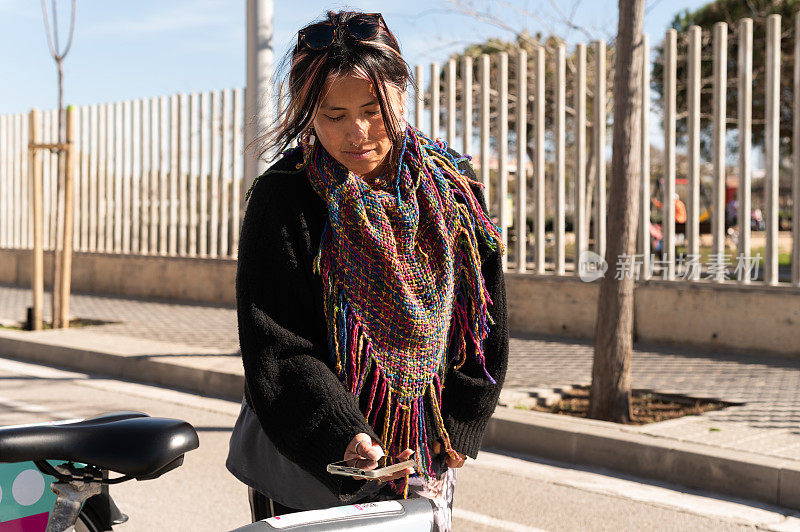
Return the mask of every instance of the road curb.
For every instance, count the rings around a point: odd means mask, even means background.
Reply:
[[[482,446],[570,463],[599,467],[638,476],[800,510],[800,462],[644,434],[634,426],[499,406],[487,425]],[[40,335],[32,339],[27,332],[0,329],[0,354],[14,359],[45,364],[139,382],[159,385],[237,401],[241,399],[244,381],[242,374],[192,367],[162,360],[170,355],[123,355],[79,342],[65,346],[61,337]],[[146,342],[139,342],[138,348],[147,347]]]
[[[244,386],[244,377],[240,374],[193,367],[174,363],[163,359],[169,357],[169,353],[159,357],[147,354],[131,355],[124,355],[82,345],[62,345],[57,339],[40,336],[36,338],[24,338],[25,332],[0,330],[0,351],[3,355],[23,361],[43,363],[77,371],[98,373],[111,377],[174,388],[200,394],[238,401],[242,398]],[[191,354],[206,354],[200,350],[194,347]],[[141,344],[156,342],[137,342]]]
[[[800,462],[689,442],[685,442],[641,433],[634,428],[614,423],[555,414],[520,410],[506,407],[498,407],[488,425],[483,441],[484,446],[565,462],[605,468],[615,471],[677,484],[691,488],[710,491],[764,502],[800,510]]]

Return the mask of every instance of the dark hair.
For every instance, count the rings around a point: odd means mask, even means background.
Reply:
[[[273,150],[278,154],[287,149],[293,139],[309,129],[327,80],[349,74],[359,74],[369,80],[375,89],[385,127],[392,144],[389,160],[393,162],[403,134],[400,124],[399,110],[396,105],[403,106],[405,102],[397,101],[392,106],[393,98],[387,91],[387,86],[396,90],[398,96],[404,95],[408,84],[412,77],[409,66],[402,57],[397,40],[385,24],[381,24],[378,33],[373,39],[364,41],[355,40],[345,31],[337,31],[335,41],[329,46],[320,50],[314,50],[306,46],[298,47],[297,41],[292,49],[281,61],[280,71],[290,62],[288,75],[289,103],[280,113],[274,125],[269,127],[248,146],[255,145],[257,158]],[[328,12],[323,20],[339,26],[351,18],[362,13],[354,11]]]

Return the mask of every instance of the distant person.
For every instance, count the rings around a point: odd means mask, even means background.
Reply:
[[[686,207],[683,201],[681,200],[679,195],[676,192],[673,197],[674,198],[675,214],[675,222],[681,224],[686,223],[687,219],[687,212]]]
[[[329,11],[323,21],[301,29],[290,57],[289,106],[261,141],[261,152],[287,147],[297,137],[299,146],[285,152],[250,188],[241,233],[236,284],[238,328],[246,385],[242,410],[233,432],[227,464],[230,471],[248,486],[253,521],[294,511],[405,497],[428,497],[435,502],[438,528],[449,531],[456,470],[478,453],[485,427],[494,410],[507,369],[508,341],[505,287],[501,258],[504,251],[499,231],[488,216],[482,189],[468,159],[407,123],[404,105],[410,74],[398,44],[380,14]],[[325,465],[343,460],[368,469],[400,462],[411,456],[417,465],[376,481],[331,475]]]
[[[727,202],[726,207],[726,224],[728,227],[735,226],[737,223],[738,202],[734,197]]]
[[[764,230],[765,226],[762,212],[760,208],[752,209],[751,216],[751,229],[753,230],[760,231]]]

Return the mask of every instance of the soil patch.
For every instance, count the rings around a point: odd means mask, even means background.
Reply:
[[[629,424],[641,425],[678,418],[688,415],[698,415],[708,411],[719,410],[723,408],[737,404],[718,400],[692,397],[684,395],[662,394],[649,390],[637,389],[632,391],[631,405],[632,419]],[[588,418],[590,385],[574,385],[560,391],[561,399],[553,402],[549,405],[537,404],[516,407],[539,411]]]

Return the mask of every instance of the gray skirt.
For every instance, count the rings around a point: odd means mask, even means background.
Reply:
[[[230,441],[226,467],[237,479],[266,496],[288,507],[304,510],[311,510],[339,506],[343,504],[329,489],[312,475],[279,452],[264,432],[255,413],[244,399],[239,416],[235,424]],[[435,520],[442,531],[450,530],[453,497],[457,470],[445,466],[443,454],[434,458],[433,468],[436,473],[427,483],[423,476],[409,476],[408,498],[424,497],[430,498],[436,506]],[[385,484],[374,483],[373,489],[356,502],[372,502],[398,498]]]

